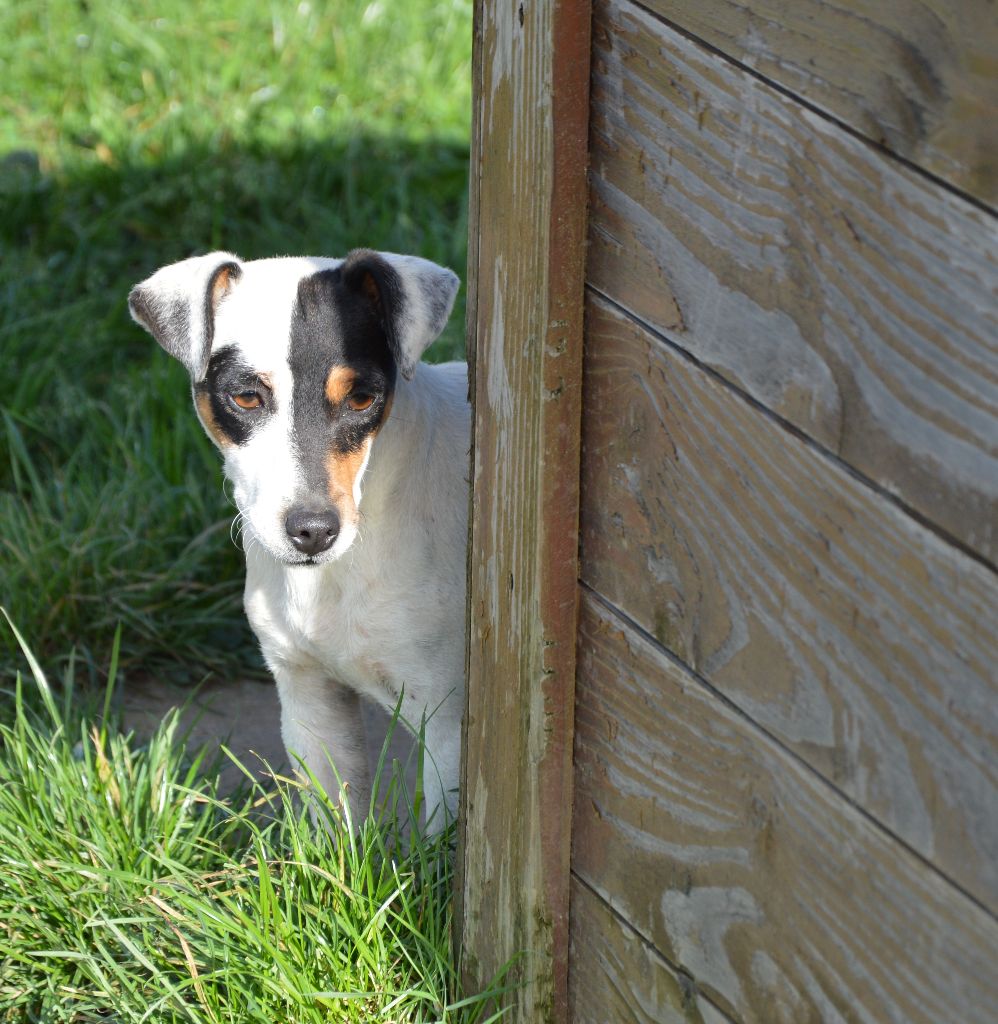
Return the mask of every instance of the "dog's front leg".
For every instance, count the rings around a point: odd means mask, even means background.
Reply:
[[[456,816],[460,771],[461,737],[460,711],[452,715],[454,701],[450,700],[425,723],[426,757],[424,767],[424,788],[426,799],[426,822],[430,833],[437,833]]]
[[[330,797],[339,800],[344,809],[349,805],[351,820],[355,827],[368,815],[371,792],[370,772],[359,696],[351,689],[333,681],[317,669],[300,670],[283,667],[275,670],[281,709],[282,739],[290,757],[297,763],[301,761]]]

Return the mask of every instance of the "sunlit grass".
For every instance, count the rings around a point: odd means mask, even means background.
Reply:
[[[419,784],[412,795],[397,771],[381,810],[351,828],[339,807],[314,787],[284,777],[250,784],[233,798],[220,795],[217,772],[201,753],[187,750],[173,715],[142,745],[119,731],[107,708],[77,704],[69,673],[55,694],[36,664],[27,682],[17,679],[14,721],[0,728],[0,1019],[8,1021],[230,1022],[482,1022],[499,1019],[502,976],[485,992],[463,996],[451,951],[453,826],[428,839],[419,834]]]
[[[0,597],[57,683],[54,689],[0,627],[0,1019],[11,1022],[168,1021],[484,1021],[497,1011],[489,995],[462,997],[450,943],[452,828],[429,840],[410,830],[420,801],[396,782],[386,811],[350,830],[331,801],[287,778],[223,799],[211,760],[186,748],[172,717],[145,743],[122,734],[98,698],[110,674],[197,681],[209,673],[244,674],[261,670],[240,606],[243,559],[228,537],[232,508],[224,494],[217,457],[192,415],[187,377],[128,317],[124,300],[131,285],[165,263],[217,247],[251,258],[287,253],[338,255],[357,245],[423,254],[462,272],[465,264],[471,0],[290,2],[6,0],[0,17]],[[449,358],[463,350],[463,294],[450,326],[429,357]]]

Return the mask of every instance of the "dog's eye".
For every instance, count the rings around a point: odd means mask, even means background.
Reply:
[[[375,401],[373,394],[357,392],[350,395],[346,400],[348,407],[354,411],[363,411],[369,409]]]
[[[263,401],[259,392],[250,390],[231,395],[231,399],[240,409],[249,410],[259,408],[263,405]]]

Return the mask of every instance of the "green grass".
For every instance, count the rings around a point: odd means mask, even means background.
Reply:
[[[303,1024],[326,1022],[482,1022],[499,1020],[503,978],[474,996],[462,996],[450,949],[452,883],[449,852],[453,827],[428,840],[418,834],[419,800],[393,779],[385,809],[352,829],[325,795],[287,780],[254,785],[231,800],[219,797],[217,775],[186,752],[172,716],[143,747],[73,705],[71,680],[63,682],[61,702],[35,666],[36,700],[25,700],[18,678],[15,719],[0,731],[0,1019],[7,1022],[216,1022]]]
[[[217,457],[192,416],[186,376],[126,315],[128,288],[162,264],[219,246],[251,258],[284,253],[341,254],[356,245],[419,253],[463,271],[465,263],[471,0],[286,2],[69,0],[5,0],[0,6],[0,353],[5,386],[0,392],[0,596],[47,665],[77,650],[81,677],[100,683],[113,630],[122,623],[122,670],[195,681],[207,674],[261,671],[241,610],[241,555],[227,537],[232,509],[223,492]],[[448,330],[434,348],[437,359],[461,352],[463,333],[463,292]],[[5,635],[0,638],[0,670],[10,679],[20,657]]]
[[[193,416],[185,374],[128,318],[125,299],[130,286],[167,262],[220,247],[250,258],[286,253],[338,255],[357,245],[423,254],[462,272],[465,265],[472,0],[237,2],[233,0],[1,0],[0,10],[0,310],[0,598],[58,684],[51,691],[36,666],[21,685],[26,660],[8,630],[0,628],[0,1020],[15,1021],[485,1021],[498,990],[464,1000],[450,950],[452,829],[434,839],[397,840],[415,813],[408,795],[396,787],[393,809],[351,833],[328,802],[286,780],[223,801],[212,766],[184,746],[172,719],[142,746],[91,703],[114,674],[181,680],[262,671],[241,608],[242,556],[228,536],[233,509],[224,493],[218,459]],[[463,293],[450,326],[429,357],[451,358],[463,348]],[[309,807],[328,827],[313,828]]]

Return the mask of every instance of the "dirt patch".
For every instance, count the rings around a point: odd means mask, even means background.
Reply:
[[[189,731],[189,745],[195,748],[205,745],[212,749],[224,744],[254,773],[266,775],[266,764],[275,771],[288,772],[289,763],[280,735],[280,709],[276,688],[273,683],[249,680],[211,682],[201,688],[193,700],[189,690],[154,681],[133,682],[127,685],[122,700],[125,727],[140,736],[148,736],[172,708],[184,707],[181,717],[183,728]],[[363,708],[365,733],[372,774],[376,768],[390,719],[381,708],[365,703]],[[389,755],[404,765],[409,764],[413,743],[407,731],[400,725],[393,735]],[[230,762],[222,770],[222,785],[227,792],[244,777]],[[407,773],[409,784],[413,784],[414,772],[410,769]]]

